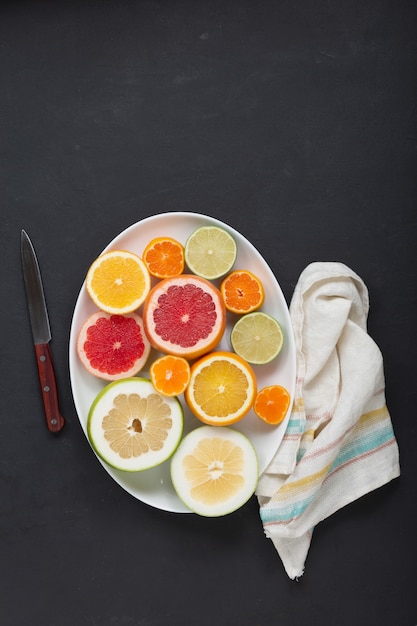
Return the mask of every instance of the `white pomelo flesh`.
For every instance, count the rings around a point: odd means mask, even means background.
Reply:
[[[171,479],[178,496],[186,506],[199,515],[211,517],[226,515],[236,510],[245,504],[254,493],[257,485],[259,468],[257,455],[253,445],[245,435],[228,427],[201,426],[192,431],[184,438],[171,459]]]
[[[183,410],[177,398],[163,396],[155,390],[150,380],[142,378],[127,378],[110,383],[98,395],[93,402],[88,415],[87,430],[90,443],[99,457],[109,465],[120,470],[133,472],[145,470],[156,466],[167,460],[177,448],[183,432]]]

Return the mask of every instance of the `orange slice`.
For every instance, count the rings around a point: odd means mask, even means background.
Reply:
[[[251,312],[261,307],[264,301],[264,289],[261,280],[248,270],[236,270],[228,274],[221,283],[220,290],[224,299],[226,308],[233,313],[242,314]]]
[[[204,356],[192,365],[190,382],[185,392],[185,399],[192,413],[205,424],[217,426],[225,426],[235,423],[244,417],[252,407],[256,393],[256,379],[253,371],[247,362],[233,352],[217,351]]]
[[[273,385],[262,388],[257,394],[254,404],[254,413],[266,423],[276,425],[282,422],[286,415],[290,404],[290,396],[287,389],[279,385]]]
[[[161,279],[180,275],[184,269],[184,248],[179,242],[172,238],[168,237],[157,237],[149,242],[143,253],[143,259],[151,275]]]
[[[93,262],[88,271],[86,278],[86,289],[97,307],[109,313],[118,314],[131,313],[141,306],[150,290],[151,284],[150,274],[145,264],[139,256],[127,251],[112,250],[102,254]]]
[[[150,368],[150,378],[156,390],[160,393],[166,396],[178,396],[184,392],[189,383],[190,377],[190,366],[188,362],[185,358],[171,355],[166,355],[154,360]]]
[[[145,331],[153,347],[165,353],[192,359],[213,350],[223,335],[226,324],[226,311],[222,297],[218,289],[208,281],[200,277],[183,273],[181,276],[164,279],[154,286],[147,298],[144,306],[143,317]]]

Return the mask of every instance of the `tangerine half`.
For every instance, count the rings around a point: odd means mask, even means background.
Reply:
[[[165,355],[152,362],[150,369],[150,378],[156,390],[160,393],[167,396],[177,396],[183,393],[188,385],[190,378],[190,367],[189,363],[185,358],[172,355]]]
[[[264,289],[261,280],[251,272],[247,270],[234,270],[224,278],[220,286],[220,290],[224,299],[226,308],[233,313],[242,314],[251,312],[261,307],[265,298]]]
[[[161,279],[180,275],[184,269],[184,248],[181,243],[170,237],[158,237],[151,240],[145,248],[142,258],[147,266],[150,274],[153,276]]]
[[[254,411],[256,415],[268,424],[276,425],[282,422],[286,415],[290,402],[290,395],[286,388],[279,385],[271,385],[263,388],[257,393],[254,404]]]

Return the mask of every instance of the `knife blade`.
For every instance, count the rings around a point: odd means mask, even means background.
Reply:
[[[55,373],[50,347],[51,333],[49,320],[39,266],[34,248],[30,239],[26,232],[22,228],[21,235],[21,256],[24,280],[30,321],[31,325],[37,365],[47,426],[50,432],[57,433],[63,428],[65,421],[59,410],[58,395]]]

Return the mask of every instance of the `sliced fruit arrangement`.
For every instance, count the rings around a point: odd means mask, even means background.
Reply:
[[[256,415],[268,424],[276,425],[282,422],[286,415],[290,404],[290,396],[287,389],[279,385],[270,385],[259,390],[256,396],[253,408]]]
[[[237,314],[243,314],[248,313],[260,308],[264,301],[264,289],[261,280],[251,272],[247,270],[234,270],[224,278],[220,286],[220,290],[224,299],[227,310]]]
[[[222,351],[216,351],[204,356],[192,365],[190,382],[185,392],[185,399],[193,414],[204,423],[216,426],[223,426],[232,424],[243,418],[252,407],[256,393],[256,380],[254,372],[247,362],[234,353]]]
[[[206,279],[211,280],[219,278],[229,272],[233,266],[235,262],[237,254],[237,248],[235,240],[230,233],[222,228],[215,226],[204,226],[195,230],[188,238],[185,244],[185,260],[188,267],[191,272]]]
[[[143,259],[151,275],[161,279],[180,275],[184,270],[184,249],[181,243],[170,237],[158,237],[151,240],[144,250],[143,255]]]
[[[108,384],[98,395],[92,405],[88,416],[87,431],[91,445],[101,459],[114,468],[126,471],[136,472],[151,468],[164,462],[173,454],[181,439],[183,430],[183,409],[177,398],[167,398],[156,392],[150,380],[139,378],[128,378]]]
[[[268,363],[278,356],[283,346],[284,336],[280,325],[278,321],[270,315],[261,311],[255,311],[239,318],[232,329],[231,336],[231,343],[235,352],[249,363],[260,365]]]
[[[152,362],[150,369],[150,378],[156,390],[166,396],[178,396],[185,392],[190,380],[190,364],[185,358],[172,355],[165,355]]]
[[[94,261],[87,272],[86,281],[87,291],[97,307],[109,313],[123,314],[133,312],[143,304],[151,286],[151,280],[147,267],[139,256],[127,251],[112,250],[102,254]]]
[[[133,312],[128,315],[113,315],[100,311],[91,315],[82,326],[77,341],[77,352],[81,362],[89,373],[105,380],[114,380],[132,376],[141,371],[149,356],[151,348],[149,341],[144,331],[142,318]]]
[[[153,347],[163,352],[191,359],[195,358],[214,349],[219,342],[224,332],[226,325],[226,314],[224,302],[219,291],[212,283],[200,277],[189,274],[184,274],[178,277],[165,279],[153,287],[144,305],[143,316],[145,331]]]
[[[154,237],[145,247],[141,257],[129,251],[111,250],[100,255],[91,265],[86,276],[86,289],[99,310],[87,319],[79,332],[77,347],[79,359],[88,372],[111,383],[101,390],[93,402],[88,417],[87,430],[89,439],[98,456],[109,465],[123,471],[143,471],[164,462],[171,457],[171,478],[178,496],[193,512],[208,516],[224,515],[242,506],[255,491],[258,478],[258,464],[255,449],[247,437],[229,427],[243,418],[251,411],[267,424],[276,425],[282,422],[290,406],[290,397],[285,387],[270,385],[258,390],[254,366],[266,364],[279,355],[283,345],[284,335],[278,320],[260,310],[265,300],[265,291],[261,279],[247,269],[233,269],[237,256],[236,241],[228,231],[217,226],[203,226],[195,230],[183,244],[168,236]],[[194,429],[181,441],[183,430],[183,409],[178,397],[182,395],[193,415],[205,425]],[[219,347],[226,328],[227,316],[231,327],[230,341],[232,352]],[[149,376],[132,378],[143,371],[149,361]],[[152,347],[158,352],[151,361]]]
[[[186,435],[171,459],[171,479],[178,496],[191,510],[200,515],[214,517],[228,514],[243,506],[255,492],[258,479],[258,461],[256,452],[251,442],[245,435],[231,428],[202,426]]]

